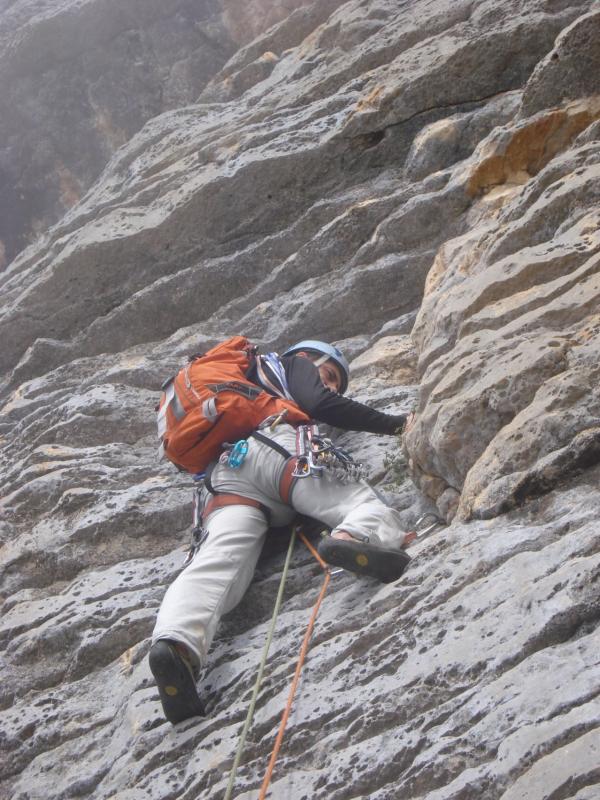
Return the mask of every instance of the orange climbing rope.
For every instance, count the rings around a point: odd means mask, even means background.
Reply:
[[[298,534],[306,546],[325,572],[329,571],[329,566],[323,559],[318,552],[302,532],[298,529]]]
[[[303,533],[299,531],[298,534],[306,546],[319,563],[325,573],[324,581],[312,612],[301,647],[285,710],[283,714],[275,743],[264,779],[261,788],[258,800],[265,800],[275,764],[283,739],[285,729],[291,710],[292,704],[314,626],[319,610],[331,577],[331,572],[329,567]]]

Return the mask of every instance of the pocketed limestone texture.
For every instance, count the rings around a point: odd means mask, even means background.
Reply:
[[[600,257],[599,214],[600,147],[595,133],[600,112],[600,96],[595,94],[505,125],[482,142],[465,168],[466,189],[476,200],[468,214],[478,222],[462,237],[443,243],[426,282],[425,295],[413,333],[418,350],[421,391],[418,421],[407,437],[415,478],[430,496],[437,497],[449,487],[461,496],[458,511],[462,518],[495,516],[599,461],[600,394],[598,388]],[[559,47],[565,49],[568,36],[563,35]],[[538,69],[533,83],[544,81]]]
[[[149,637],[164,590],[182,566],[190,528],[191,480],[157,459],[154,411],[161,383],[194,354],[235,333],[245,333],[267,351],[307,337],[337,341],[353,364],[349,395],[394,414],[416,412],[404,438],[338,432],[337,441],[371,466],[371,480],[411,530],[422,513],[436,511],[452,522],[411,546],[412,565],[394,586],[337,574],[325,599],[273,779],[271,797],[295,800],[472,800],[592,800],[600,794],[598,625],[600,432],[599,360],[600,156],[599,14],[594,3],[545,0],[349,0],[154,4],[91,1],[59,4],[5,3],[0,18],[3,48],[0,102],[19,96],[19,114],[0,120],[10,133],[0,157],[16,166],[17,137],[40,186],[48,162],[66,214],[13,260],[16,244],[0,234],[6,267],[0,274],[0,523],[1,591],[0,796],[23,800],[214,800],[223,796],[256,674],[288,541],[285,531],[272,531],[245,601],[224,620],[199,687],[209,715],[172,728],[164,719],[147,664]],[[322,581],[321,570],[301,544],[293,556],[282,612],[233,797],[256,799],[282,713],[304,629]],[[57,159],[47,147],[27,155],[52,106],[60,120],[49,138],[73,157]],[[90,129],[89,100],[98,97],[90,142],[102,142],[103,160],[68,143]],[[85,175],[75,165],[80,154],[90,159]],[[114,109],[131,111],[129,128]],[[10,63],[17,83],[5,86]]]

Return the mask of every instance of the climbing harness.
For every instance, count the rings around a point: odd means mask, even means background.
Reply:
[[[285,729],[289,716],[315,622],[332,574],[331,570],[302,532],[299,527],[295,527],[292,532],[273,613],[246,718],[242,731],[223,800],[231,800],[234,787],[236,774],[242,755],[249,729],[251,725],[268,655],[274,632],[276,623],[282,600],[286,580],[296,537],[298,535],[323,569],[325,576],[319,595],[311,614],[301,647],[286,706],[282,716],[279,729],[263,781],[258,800],[265,800],[277,757],[281,747]]]
[[[330,439],[320,435],[318,428],[315,424],[299,425],[296,431],[296,455],[292,454],[283,446],[261,431],[272,432],[288,416],[288,409],[282,411],[266,418],[249,436],[279,453],[285,460],[279,483],[279,493],[283,504],[289,504],[293,485],[297,479],[309,477],[319,478],[327,471],[343,483],[364,479],[367,473],[363,465],[354,461],[347,452],[333,445]],[[208,466],[204,479],[204,484],[213,497],[205,504],[203,515],[204,519],[216,509],[231,504],[251,505],[261,508],[268,518],[268,510],[255,501],[251,501],[239,495],[218,493],[211,485],[212,466]],[[241,467],[248,453],[249,445],[247,438],[227,445],[218,462],[237,470]]]
[[[189,565],[208,536],[208,531],[204,526],[204,521],[215,511],[226,506],[237,505],[249,506],[262,512],[269,524],[270,520],[270,509],[258,501],[244,496],[232,493],[220,493],[214,490],[210,480],[212,471],[210,467],[206,472],[196,477],[197,482],[202,480],[203,484],[198,483],[194,488],[193,497],[193,511],[192,540],[186,554],[182,567],[184,568]],[[280,491],[285,503],[289,498],[291,484],[287,477],[289,472],[284,469],[280,483]],[[244,439],[245,448],[241,447],[235,458],[242,463],[247,451],[247,443]]]

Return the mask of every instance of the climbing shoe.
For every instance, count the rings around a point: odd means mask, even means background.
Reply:
[[[205,716],[205,709],[198,695],[192,664],[186,655],[184,646],[168,640],[159,640],[150,648],[149,659],[149,664],[159,690],[159,694],[165,715],[168,721],[174,724],[195,716]]]
[[[339,567],[358,574],[373,577],[385,583],[391,583],[399,578],[408,564],[411,560],[407,553],[401,550],[394,550],[355,540],[338,539],[328,535],[323,538],[318,546],[318,551],[321,556],[328,564]]]

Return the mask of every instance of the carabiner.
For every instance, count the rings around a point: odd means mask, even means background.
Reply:
[[[227,461],[228,466],[233,469],[237,469],[241,467],[245,459],[248,452],[248,441],[244,439],[236,442],[229,453]]]

